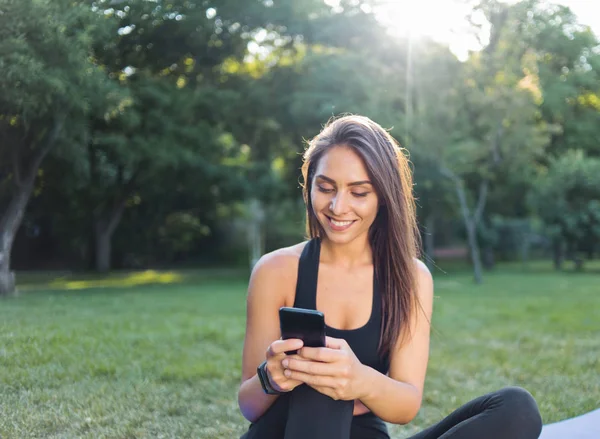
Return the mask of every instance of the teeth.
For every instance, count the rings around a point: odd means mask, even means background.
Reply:
[[[346,226],[352,223],[352,221],[345,221],[341,222],[331,219],[331,222],[336,226],[341,227]]]

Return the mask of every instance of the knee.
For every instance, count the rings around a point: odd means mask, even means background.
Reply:
[[[513,437],[534,438],[538,438],[542,429],[542,420],[536,400],[527,390],[520,387],[508,387],[501,389],[497,395],[501,398],[503,411],[507,417],[507,421],[509,425],[513,425],[518,433]]]

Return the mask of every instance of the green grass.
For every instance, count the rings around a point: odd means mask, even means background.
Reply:
[[[230,271],[216,272],[120,273],[101,279],[91,276],[53,278],[42,274],[19,278],[23,293],[19,298],[0,301],[0,438],[239,438],[247,425],[237,409],[236,393],[239,382],[247,274]],[[390,428],[394,438],[402,438],[436,421],[461,404],[484,393],[509,385],[525,386],[537,398],[545,424],[600,408],[600,276],[594,266],[584,273],[553,273],[548,263],[534,263],[526,269],[512,264],[486,276],[484,286],[474,286],[468,272],[437,273],[432,345],[423,406],[417,418],[408,426]]]

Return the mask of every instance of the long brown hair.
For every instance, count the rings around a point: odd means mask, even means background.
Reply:
[[[303,195],[306,206],[307,233],[310,238],[322,238],[325,234],[313,210],[310,194],[315,172],[320,160],[332,147],[344,145],[350,147],[362,158],[379,199],[379,211],[369,231],[369,241],[372,248],[375,275],[382,290],[382,323],[379,349],[380,355],[389,355],[401,333],[403,342],[410,334],[410,319],[418,301],[416,294],[417,281],[415,259],[420,255],[420,236],[417,225],[412,176],[406,152],[385,129],[367,117],[352,115],[331,119],[319,134],[310,141],[304,155],[302,170],[303,182]]]

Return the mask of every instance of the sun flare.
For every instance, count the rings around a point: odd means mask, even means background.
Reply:
[[[465,18],[470,11],[470,7],[464,2],[459,2],[452,0],[432,0],[426,1],[397,0],[393,1],[382,1],[374,12],[380,22],[390,29],[390,33],[395,36],[416,40],[426,38],[445,44],[460,58],[466,58],[468,51],[477,49],[477,40],[469,28]]]
[[[472,15],[473,21],[482,26],[480,33],[476,36],[474,28],[467,22],[466,17],[473,12],[473,3],[462,0],[383,0],[378,2],[374,12],[378,20],[387,27],[392,35],[413,40],[428,38],[448,46],[453,53],[460,59],[466,59],[470,51],[475,51],[481,49],[481,43],[486,44],[489,25],[481,13]],[[589,0],[553,0],[546,3],[558,3],[569,7],[581,20],[583,24],[590,25],[595,33],[600,35],[600,2]],[[324,0],[330,4],[339,3],[339,0]],[[507,3],[513,3],[517,0],[501,0]]]

